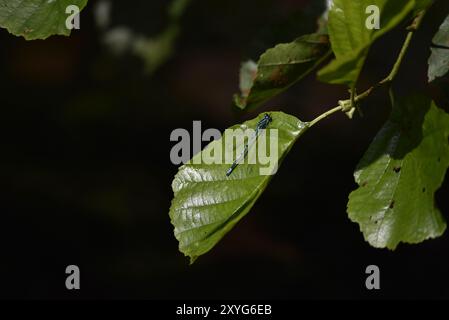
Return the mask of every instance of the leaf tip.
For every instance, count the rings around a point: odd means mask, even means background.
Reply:
[[[190,260],[189,259],[189,264],[190,266],[193,265],[196,260],[197,260],[198,256],[189,256]]]
[[[234,94],[233,98],[233,102],[234,106],[241,110],[243,110],[245,109],[247,105],[246,102],[246,98],[238,94]]]

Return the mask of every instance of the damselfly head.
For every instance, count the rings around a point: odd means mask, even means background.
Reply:
[[[271,116],[267,113],[264,115],[264,120],[268,121],[266,122],[271,122],[272,120]]]
[[[267,113],[266,113],[263,118],[259,121],[258,126],[260,128],[266,128],[268,125],[272,120],[271,116]]]

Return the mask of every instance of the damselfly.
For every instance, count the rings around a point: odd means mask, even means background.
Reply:
[[[236,159],[233,163],[231,167],[227,170],[226,175],[226,176],[230,176],[234,170],[241,162],[247,155],[249,150],[255,142],[256,142],[261,130],[266,129],[271,121],[272,121],[272,119],[269,114],[265,114],[264,116],[257,124],[254,135],[253,135],[245,146],[244,149]]]

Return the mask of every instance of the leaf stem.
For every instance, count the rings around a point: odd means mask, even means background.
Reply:
[[[333,114],[344,110],[343,106],[339,106],[331,109],[318,116],[318,117],[311,121],[307,123],[309,127],[309,128],[313,126],[322,120],[328,117]]]
[[[393,67],[388,76],[378,83],[374,85],[359,95],[356,96],[354,100],[356,103],[359,101],[364,99],[370,95],[374,89],[376,89],[384,85],[389,84],[394,80],[399,71],[401,65],[407,52],[415,32],[420,26],[426,11],[422,9],[413,20],[411,25],[407,27],[408,32],[398,57]]]
[[[353,106],[370,95],[372,91],[384,85],[390,84],[395,78],[399,71],[401,65],[407,52],[415,32],[420,26],[426,11],[422,9],[413,20],[412,24],[407,27],[408,32],[398,57],[393,67],[388,76],[362,93],[358,95],[355,94],[355,90],[354,87],[351,91],[351,98],[348,100],[343,100],[339,101],[339,106],[333,108],[327,111],[320,115],[316,118],[308,123],[309,128],[315,125],[324,119],[337,112],[342,111],[346,113],[351,117],[351,109],[354,110]]]
[[[420,26],[423,19],[426,11],[424,10],[418,13],[418,14],[414,19],[412,23],[408,28],[407,26],[408,33],[405,41],[402,47],[401,51],[395,64],[389,75],[384,81],[388,80],[389,81],[393,81],[393,80],[396,76],[398,72],[402,62],[405,56],[412,39],[415,32],[419,27]]]

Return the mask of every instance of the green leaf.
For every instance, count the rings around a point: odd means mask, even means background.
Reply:
[[[335,60],[318,72],[319,80],[334,84],[345,84],[351,87],[354,87],[362,69],[370,48],[374,41],[398,25],[414,8],[415,2],[408,0],[334,0],[329,13],[329,18],[328,27],[331,45],[335,55]],[[366,26],[366,20],[370,21],[370,13],[366,13],[367,7],[373,5],[377,6],[380,11],[380,29],[368,29]]]
[[[432,53],[429,59],[429,66],[428,73],[429,83],[437,78],[444,76],[449,70],[449,16],[447,16],[445,20],[436,34],[433,39],[433,43],[437,46],[443,46],[447,48],[431,48]]]
[[[66,20],[71,15],[66,13],[66,8],[71,5],[77,5],[81,11],[86,5],[88,0],[0,0],[0,27],[6,28],[9,32],[17,36],[23,36],[26,40],[44,39],[52,35],[70,35],[70,31],[66,26]]]
[[[328,36],[321,34],[312,34],[301,37],[290,43],[280,44],[266,51],[260,58],[256,66],[248,62],[242,65],[241,74],[241,93],[234,96],[234,101],[237,106],[242,109],[252,109],[256,108],[287,89],[312,71],[316,66],[322,62],[329,52],[329,47]]]
[[[443,182],[449,163],[449,115],[439,108],[427,98],[418,96],[402,101],[394,107],[391,117],[378,134],[359,164],[355,174],[355,179],[360,187],[349,195],[348,212],[351,220],[359,224],[366,240],[374,247],[394,249],[400,242],[411,243],[418,243],[430,238],[434,238],[442,235],[446,227],[445,221],[435,204],[434,195]]]
[[[246,161],[237,166],[233,173],[227,178],[226,173],[231,164],[198,164],[203,157],[218,147],[226,150],[225,154],[232,156],[236,151],[232,147],[232,142],[224,136],[219,140],[213,141],[201,152],[180,168],[174,179],[172,186],[174,193],[169,215],[174,228],[174,233],[179,242],[179,250],[191,258],[192,263],[196,258],[212,249],[235,224],[247,214],[266,187],[273,175],[261,175],[260,169],[266,167],[260,163],[250,164]],[[271,144],[270,131],[277,129],[278,139],[277,156],[274,160],[281,161],[301,134],[306,131],[308,125],[294,117],[280,112],[269,112],[273,120],[268,126],[266,137],[267,145]],[[238,129],[254,128],[264,115],[260,114],[257,118],[229,128]],[[262,136],[258,136],[257,145],[258,150]],[[237,135],[242,138],[242,133]]]

